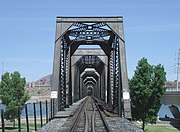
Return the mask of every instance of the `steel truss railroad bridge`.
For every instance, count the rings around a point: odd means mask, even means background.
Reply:
[[[131,119],[131,115],[130,98],[129,93],[127,72],[126,59],[125,46],[123,26],[123,17],[57,17],[56,22],[56,31],[55,44],[54,57],[53,68],[52,87],[51,91],[56,94],[57,94],[57,98],[53,96],[56,105],[57,103],[56,111],[60,111],[72,104],[76,101],[84,97],[88,94],[91,94],[97,98],[104,100],[109,106],[115,112],[121,117]],[[99,45],[102,49],[91,49],[93,48],[85,49],[81,49],[77,48],[81,45]]]

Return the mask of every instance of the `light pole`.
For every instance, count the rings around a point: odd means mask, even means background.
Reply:
[[[177,88],[176,86],[177,90],[178,92],[179,83],[178,78],[179,80],[179,76],[180,64],[180,48],[179,48],[177,62],[177,86],[176,84]]]

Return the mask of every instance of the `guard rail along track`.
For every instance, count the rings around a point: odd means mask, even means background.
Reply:
[[[72,124],[69,128],[68,132],[102,132],[111,132],[111,131],[106,122],[104,117],[103,116],[102,112],[94,100],[91,96],[88,96],[84,102],[84,103],[78,112],[75,119],[74,119]]]

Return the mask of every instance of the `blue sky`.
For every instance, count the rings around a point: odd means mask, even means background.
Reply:
[[[29,81],[36,80],[43,76],[51,73],[52,71],[54,49],[56,16],[123,16],[124,20],[124,27],[126,46],[128,73],[129,77],[132,76],[138,61],[143,57],[148,58],[149,63],[153,65],[162,64],[166,69],[168,80],[175,80],[176,78],[175,69],[176,55],[175,55],[180,47],[180,0],[153,0],[149,1],[141,0],[132,1],[128,0],[50,0],[8,0],[0,0],[0,71],[0,75],[4,71],[12,72],[17,70]]]

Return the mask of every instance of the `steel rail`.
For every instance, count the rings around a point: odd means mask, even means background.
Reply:
[[[79,120],[84,110],[85,123],[84,126],[84,132],[88,132],[89,130],[88,112],[87,107],[87,105],[88,101],[87,103],[88,98],[86,98],[81,106],[81,108],[79,108],[78,112],[74,120],[73,121],[72,125],[71,125],[69,130],[66,132],[73,132],[76,128]],[[95,116],[96,112],[98,112],[100,116],[100,120],[101,119],[105,129],[108,132],[112,132],[112,131],[109,127],[104,117],[103,116],[102,112],[99,107],[97,103],[95,102],[96,98],[95,100],[92,96],[91,98],[92,100],[93,114],[92,112],[91,123],[91,132],[95,132]]]
[[[97,109],[100,115],[102,121],[107,132],[113,132],[110,128],[103,115],[98,105],[97,104],[96,102],[95,104]],[[94,100],[95,100],[95,99],[94,98]]]
[[[79,112],[78,112],[76,117],[69,129],[69,130],[66,131],[69,132],[73,132],[79,119],[84,106],[88,98],[86,98],[83,102],[83,104],[82,104],[80,109]]]
[[[84,115],[85,113],[85,130],[83,131],[88,132],[88,120],[87,109],[86,111],[87,107],[87,103],[85,109]]]
[[[94,102],[93,105],[93,112],[91,124],[91,131],[94,132],[95,132],[95,116],[96,110]]]

